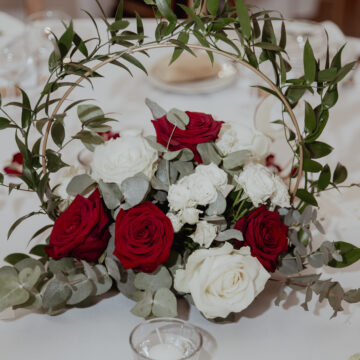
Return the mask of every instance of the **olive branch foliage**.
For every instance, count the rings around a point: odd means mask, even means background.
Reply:
[[[305,101],[303,137],[300,142],[286,119],[287,111],[284,105],[281,119],[276,122],[284,127],[286,139],[294,155],[291,175],[296,176],[300,162],[300,147],[304,153],[302,186],[297,191],[297,209],[279,209],[284,221],[290,228],[289,239],[292,251],[282,258],[279,271],[289,276],[276,280],[282,284],[275,304],[286,298],[285,287],[305,291],[304,309],[308,311],[308,304],[314,293],[319,296],[319,300],[327,299],[334,310],[334,315],[342,309],[342,300],[351,303],[360,301],[360,289],[345,291],[337,281],[320,280],[320,274],[304,275],[298,273],[309,266],[317,268],[326,265],[341,268],[352,264],[360,258],[360,249],[349,243],[325,241],[319,249],[313,249],[311,227],[324,231],[317,217],[317,193],[342,186],[347,178],[347,169],[340,163],[332,170],[329,165],[322,165],[318,160],[329,155],[334,148],[319,140],[329,120],[329,113],[338,101],[338,85],[354,67],[355,63],[342,64],[341,56],[344,46],[331,59],[328,40],[325,64],[315,57],[310,42],[306,42],[303,53],[304,74],[297,78],[288,78],[291,67],[286,48],[287,41],[285,20],[279,12],[262,10],[244,4],[243,0],[235,0],[234,4],[227,1],[221,8],[218,0],[195,0],[192,8],[179,5],[187,15],[187,19],[177,19],[167,0],[143,0],[153,8],[157,24],[154,36],[147,38],[141,17],[136,13],[136,31],[129,31],[130,22],[123,18],[123,0],[121,0],[114,20],[102,18],[107,30],[107,37],[102,39],[97,23],[91,14],[87,13],[97,33],[93,38],[84,40],[75,31],[72,22],[64,25],[64,33],[58,38],[54,35],[54,49],[49,58],[49,77],[36,103],[31,105],[28,95],[21,89],[22,101],[2,104],[0,99],[0,130],[14,130],[16,144],[24,159],[21,183],[5,183],[4,175],[0,173],[0,184],[9,189],[36,193],[40,201],[40,208],[18,219],[10,228],[8,238],[23,220],[45,213],[53,222],[59,215],[60,200],[49,183],[50,175],[68,165],[62,161],[61,152],[71,141],[80,141],[90,150],[105,141],[97,132],[110,130],[112,119],[97,106],[85,104],[90,99],[82,99],[66,103],[58,94],[62,87],[65,91],[83,85],[73,79],[75,75],[93,86],[93,80],[103,76],[93,67],[106,62],[132,74],[133,66],[147,73],[139,56],[150,56],[144,49],[137,58],[131,51],[140,47],[155,44],[172,44],[174,48],[171,63],[177,60],[184,51],[196,55],[188,45],[194,39],[204,47],[240,58],[260,73],[264,63],[270,63],[273,70],[272,80],[293,109],[309,94],[319,100],[316,107]],[[51,314],[57,314],[69,306],[88,304],[94,296],[104,294],[115,285],[122,293],[138,302],[133,309],[134,314],[141,316],[176,316],[176,299],[172,291],[174,271],[181,266],[181,254],[172,254],[168,262],[153,274],[136,273],[124,270],[112,256],[113,236],[107,250],[96,265],[69,258],[50,260],[44,250],[45,245],[35,245],[29,255],[17,253],[7,256],[6,261],[11,265],[0,268],[0,311],[10,307],[18,308],[42,309]],[[76,106],[82,130],[70,137],[66,137],[64,124],[70,110]],[[15,119],[6,111],[8,106],[20,108],[21,116]],[[30,241],[52,228],[50,223],[36,232]],[[39,134],[35,143],[30,143],[29,136],[34,127]],[[268,87],[258,85],[259,89],[275,97],[279,95]],[[273,21],[282,22],[279,37],[274,30]],[[47,135],[53,139],[56,149],[47,148]],[[234,192],[232,199],[234,208],[242,194]],[[214,62],[213,52],[207,51],[210,61]],[[188,242],[189,251],[194,249],[194,243]]]

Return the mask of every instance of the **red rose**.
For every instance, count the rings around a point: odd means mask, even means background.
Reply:
[[[49,244],[46,248],[47,254],[54,259],[59,259],[65,257],[73,257],[91,262],[96,261],[102,254],[107,246],[110,236],[108,226],[110,219],[104,209],[100,195],[99,190],[96,190],[87,198],[78,195],[70,205],[59,217],[55,222],[50,238]]]
[[[194,160],[201,164],[202,162],[201,157],[197,150],[197,144],[204,143],[216,140],[217,137],[222,125],[222,121],[215,121],[212,116],[207,114],[194,112],[186,112],[190,120],[185,130],[181,130],[178,126],[174,131],[174,125],[167,120],[166,115],[156,120],[152,121],[157,135],[157,142],[168,147],[169,137],[171,137],[168,150],[173,151],[179,150],[184,148],[188,148],[194,152]]]
[[[16,153],[13,157],[10,165],[9,165],[4,168],[4,172],[9,175],[22,175],[23,157],[21,153]]]
[[[150,202],[145,202],[126,211],[121,209],[116,219],[115,232],[115,249],[114,254],[120,261],[125,269],[134,269],[149,273],[154,272],[159,265],[163,263],[168,259],[173,240],[174,234],[173,228],[170,219],[156,206]]]
[[[252,255],[257,258],[264,267],[266,269],[270,272],[274,272],[276,268],[278,256],[288,250],[288,241],[287,237],[288,231],[288,227],[281,222],[279,213],[277,212],[268,211],[265,206],[261,206],[239,220],[235,225],[235,229],[239,230],[243,233],[244,239],[241,245],[250,247]]]
[[[115,132],[113,132],[110,130],[106,132],[98,132],[97,134],[100,136],[106,141],[113,139],[119,138],[120,136],[120,134]]]

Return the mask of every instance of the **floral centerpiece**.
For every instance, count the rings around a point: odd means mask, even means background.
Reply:
[[[166,0],[146,0],[154,9],[158,23],[154,40],[147,41],[141,19],[138,15],[136,32],[128,30],[129,22],[123,18],[121,0],[114,22],[103,18],[110,38],[103,40],[98,31],[96,39],[84,40],[74,31],[72,23],[66,25],[64,33],[59,39],[53,38],[54,50],[49,59],[50,76],[37,102],[32,105],[26,93],[22,90],[22,102],[7,104],[21,109],[21,120],[13,119],[1,106],[0,130],[13,130],[19,151],[4,171],[19,178],[22,183],[7,183],[1,174],[1,185],[13,190],[36,192],[41,207],[19,219],[10,228],[8,236],[26,219],[39,214],[47,215],[54,222],[36,232],[31,240],[46,231],[50,232],[46,242],[32,248],[29,255],[17,253],[5,257],[10,266],[0,267],[0,312],[8,307],[38,309],[54,315],[69,307],[86,304],[91,298],[115,289],[137,302],[131,312],[139,316],[177,316],[177,299],[182,297],[193,303],[207,319],[227,318],[247,308],[270,280],[282,283],[276,304],[286,297],[285,287],[305,292],[304,310],[314,294],[329,301],[335,315],[342,310],[341,301],[360,302],[360,290],[344,290],[338,282],[321,278],[320,272],[308,270],[325,266],[343,268],[359,260],[359,250],[353,244],[325,241],[318,248],[313,244],[312,227],[325,232],[317,217],[317,195],[344,182],[347,177],[346,168],[339,163],[335,170],[317,160],[331,154],[332,146],[318,140],[326,126],[330,110],[338,100],[338,84],[351,70],[355,63],[341,65],[341,48],[331,60],[328,49],[325,64],[315,59],[310,43],[306,43],[304,50],[304,76],[287,79],[291,66],[286,57],[286,27],[282,18],[270,12],[249,10],[242,0],[236,0],[234,7],[227,3],[221,8],[217,0],[207,1],[207,14],[200,13],[205,1],[195,1],[193,8],[180,5],[189,17],[179,22]],[[155,136],[145,136],[136,129],[113,133],[109,124],[113,120],[98,107],[80,99],[63,106],[73,89],[85,79],[91,82],[103,65],[112,64],[129,72],[128,63],[147,71],[135,55],[160,47],[173,47],[173,62],[185,51],[206,50],[211,62],[215,52],[249,68],[268,84],[259,88],[279,99],[284,104],[278,126],[282,126],[293,158],[290,174],[282,177],[271,155],[271,139],[261,132],[235,123],[216,120],[209,114],[172,109],[168,111],[150,100],[145,101],[151,112]],[[89,172],[65,164],[60,154],[71,141],[79,141],[93,154]],[[320,100],[316,107],[305,101],[304,128],[301,132],[293,111],[306,93]],[[82,130],[69,137],[65,132],[64,122],[75,105]],[[271,62],[274,72],[272,80],[260,70],[262,62]],[[275,34],[272,21],[282,21],[280,40]],[[29,135],[35,130],[39,133],[38,140],[31,144]],[[65,176],[60,182],[57,173],[67,167]],[[191,33],[201,45],[190,43]],[[49,136],[57,149],[48,148]],[[67,88],[63,96],[57,97],[62,87]]]

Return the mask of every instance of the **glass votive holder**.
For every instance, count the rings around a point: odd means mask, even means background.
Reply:
[[[198,360],[199,358],[203,343],[202,335],[194,326],[187,322],[179,319],[169,318],[156,318],[144,322],[135,327],[131,333],[129,341],[133,352],[134,360]]]

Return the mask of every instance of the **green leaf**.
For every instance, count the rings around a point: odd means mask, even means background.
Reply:
[[[332,152],[333,148],[329,145],[325,143],[316,141],[315,142],[309,143],[305,145],[308,151],[310,152],[311,158],[316,159],[324,157],[328,155]]]
[[[166,288],[170,289],[172,285],[172,278],[169,272],[165,266],[161,266],[153,273],[149,274],[141,272],[137,273],[134,280],[134,284],[137,289],[142,290],[148,290],[155,291],[161,288]]]
[[[238,230],[234,229],[229,229],[219,233],[215,239],[217,241],[227,241],[235,239],[239,241],[243,241],[244,240],[242,232]]]
[[[18,225],[19,225],[25,220],[35,215],[37,215],[40,213],[38,212],[32,212],[28,214],[21,217],[14,222],[11,226],[9,230],[7,235],[7,239],[9,239],[14,230],[16,229]]]
[[[148,74],[146,69],[134,56],[127,54],[123,54],[122,57],[124,59],[135,66],[142,70],[145,74]]]
[[[317,124],[315,112],[314,111],[310,104],[306,101],[305,102],[305,127],[308,132],[308,133],[312,133],[316,128]]]
[[[152,310],[153,315],[157,317],[167,317],[172,318],[177,316],[177,301],[174,293],[167,288],[161,288],[156,291],[153,301]]]
[[[259,43],[255,43],[254,46],[267,50],[281,52],[285,51],[279,46],[274,44],[261,42]]]
[[[176,61],[184,51],[184,48],[176,47],[174,50],[170,63],[170,65]],[[189,33],[185,32],[181,32],[178,37],[177,40],[185,45],[188,43],[189,39]]]
[[[236,170],[240,168],[245,165],[245,164],[249,159],[251,155],[251,152],[247,150],[240,150],[227,155],[223,160],[223,165],[225,169],[230,170]]]
[[[344,166],[340,163],[338,163],[334,172],[333,177],[333,183],[337,184],[341,184],[342,183],[347,179],[348,173],[346,167]]]
[[[95,132],[84,130],[83,130],[79,132],[74,136],[73,137],[74,139],[78,139],[82,141],[85,145],[88,144],[100,145],[104,143],[105,141],[104,139]]]
[[[169,3],[171,2],[167,0],[155,0],[157,7],[160,12],[170,23],[175,22],[176,22],[177,19],[176,16],[172,10]]]
[[[285,23],[286,22],[282,21],[281,32],[281,36],[279,44],[280,47],[285,50],[286,46],[287,39]]]
[[[47,167],[49,172],[56,172],[62,168],[68,166],[67,164],[62,161],[60,155],[57,154],[57,153],[50,149],[47,149],[46,151]]]
[[[188,125],[190,120],[188,115],[184,112],[180,110],[174,108],[169,111],[166,116],[168,121],[175,126],[181,129],[182,130],[186,130],[186,126]]]
[[[144,318],[148,317],[151,313],[153,301],[153,297],[152,292],[151,290],[146,290],[143,295],[142,299],[131,309],[131,313],[135,315],[136,316]]]
[[[17,277],[12,274],[3,272],[5,273],[0,273],[0,312],[10,307],[22,304],[26,302],[29,298],[29,294],[27,290],[24,289],[19,282]]]
[[[250,19],[247,8],[243,1],[244,0],[236,0],[236,8],[239,20],[243,34],[246,39],[250,39],[251,35],[251,24]]]
[[[307,39],[304,49],[304,67],[305,77],[306,83],[310,85],[311,84],[315,81],[316,71],[316,60],[314,56],[313,50],[308,40]]]
[[[120,0],[116,11],[115,18],[116,21],[122,20],[123,16],[124,2],[124,0]]]
[[[18,277],[21,284],[24,288],[30,291],[38,282],[42,273],[41,268],[37,266],[34,269],[28,268],[21,270]]]
[[[74,36],[73,23],[72,20],[66,30],[60,38],[58,44],[61,55],[62,58],[66,56],[66,55],[69,51],[71,47],[73,40]]]
[[[212,16],[216,16],[219,8],[219,0],[207,0],[206,3],[206,5],[207,9]]]
[[[12,265],[14,265],[18,262],[26,258],[29,258],[29,256],[25,254],[21,253],[12,253],[14,254],[9,254],[9,255],[5,257],[4,261]]]
[[[3,117],[0,117],[0,130],[6,129],[7,128],[11,128],[15,127],[16,129],[16,126],[12,124],[11,123],[9,120]]]
[[[111,278],[107,272],[106,268],[102,265],[98,264],[94,266],[93,270],[97,276],[97,280],[95,282],[96,291],[95,295],[100,295],[104,294],[110,290],[112,286],[113,283]]]
[[[202,21],[200,17],[190,8],[182,4],[179,4],[179,5],[190,18],[194,21],[198,28],[204,32],[206,31],[205,26]],[[195,36],[195,31],[197,30],[194,30],[194,34]]]
[[[333,83],[337,83],[344,79],[351,70],[353,70],[354,67],[357,63],[357,61],[355,61],[350,63],[349,63],[340,69],[337,74],[333,82]]]
[[[296,195],[297,197],[308,204],[315,206],[318,206],[318,204],[314,196],[305,189],[298,189]]]
[[[43,244],[39,244],[35,246],[30,250],[30,254],[44,258],[47,258],[48,256],[46,252],[45,253],[45,248],[48,246]],[[41,230],[45,228],[46,229],[50,228],[48,224],[47,226],[41,229]],[[54,225],[50,225],[51,227]],[[45,231],[44,229],[43,231]]]
[[[83,174],[75,176],[71,179],[66,189],[67,193],[72,196],[77,196],[75,195],[81,194],[92,185],[94,184],[94,180],[87,174]]]
[[[76,47],[75,48],[72,52],[71,56],[78,50],[86,57],[88,57],[88,51],[85,43],[78,34],[74,33],[73,43],[74,43]]]
[[[64,307],[67,301],[71,296],[71,289],[69,285],[65,284],[56,277],[54,277],[45,284],[41,291],[43,302],[43,307],[48,310],[60,308]]]
[[[23,106],[22,109],[21,120],[22,128],[27,128],[31,123],[31,108],[30,101],[26,93],[21,89],[20,88],[22,95],[22,102]]]
[[[65,136],[65,131],[62,118],[57,118],[59,119],[56,119],[52,126],[51,131],[51,135],[54,142],[59,148],[62,146]]]
[[[329,166],[330,165],[325,165],[322,170],[319,177],[318,184],[318,189],[321,191],[327,188],[327,187],[330,183],[331,177],[331,172]]]
[[[118,32],[116,31],[122,30],[128,27],[129,25],[129,21],[125,20],[117,20],[108,27],[108,30],[111,31]]]
[[[166,115],[167,113],[162,107],[155,102],[147,98],[145,99],[145,103],[150,110],[153,116],[154,121],[155,120],[160,118]]]
[[[144,200],[148,193],[150,189],[150,185],[149,181],[145,175],[141,173],[139,173],[134,176],[126,179],[121,183],[121,190],[127,203],[133,207],[140,203]]]
[[[84,104],[77,106],[77,113],[80,120],[83,123],[90,120],[94,119],[98,119],[104,116],[104,114],[101,108],[95,105],[91,105]]]
[[[286,96],[289,102],[292,107],[296,106],[296,105],[301,98],[304,94],[306,90],[306,87],[300,86],[290,86],[286,91]]]
[[[345,242],[340,241],[334,243],[335,247],[339,252],[342,257],[342,261],[337,261],[334,259],[330,261],[328,265],[332,267],[339,268],[343,268],[351,265],[358,261],[360,258],[360,249],[355,246],[355,245]]]
[[[114,280],[118,282],[121,281],[121,274],[118,263],[111,257],[107,256],[105,259],[105,264],[109,274]]]
[[[67,301],[67,305],[75,305],[80,303],[85,300],[93,294],[95,290],[95,287],[92,281],[87,278],[84,274],[78,273],[80,274],[75,274],[69,275],[68,279],[71,284],[71,295]]]
[[[338,72],[336,68],[330,68],[328,69],[327,69],[319,71],[317,80],[319,81],[317,82],[331,82],[334,80],[337,73]]]
[[[324,105],[325,109],[328,109],[334,106],[336,103],[338,99],[338,93],[337,86],[333,87],[335,88],[329,88],[325,94],[324,99],[323,97],[322,104]]]
[[[120,206],[122,195],[122,194],[119,188],[119,185],[114,183],[104,183],[101,179],[99,182],[99,188],[106,206],[111,210],[116,208]]]
[[[321,164],[313,160],[305,158],[303,164],[303,170],[307,172],[309,172],[316,173],[321,171],[323,167]]]
[[[138,35],[144,35],[144,28],[142,20],[138,13],[137,12],[135,13],[136,17],[137,31]],[[143,39],[142,39],[138,42],[141,44],[143,43]]]
[[[338,70],[342,69],[341,68],[341,59],[342,53],[346,45],[347,44],[344,44],[335,55],[332,60],[330,67],[334,67]]]
[[[214,144],[210,142],[206,142],[208,143],[201,143],[197,145],[197,149],[201,157],[203,164],[207,165],[211,163],[218,165],[221,163],[222,159],[217,150]]]

